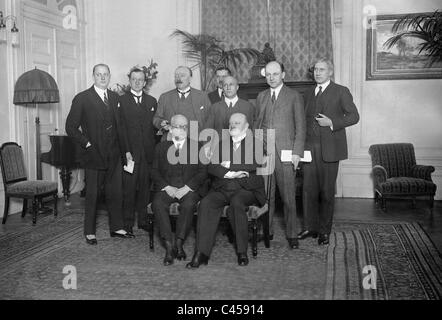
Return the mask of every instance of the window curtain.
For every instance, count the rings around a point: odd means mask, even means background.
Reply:
[[[308,69],[316,58],[322,57],[333,58],[332,39],[331,6],[330,0],[202,0],[202,32],[216,37],[224,43],[226,49],[248,47],[263,51],[265,43],[269,42],[273,49],[277,60],[281,61],[286,69],[286,81],[303,81],[310,80]],[[251,65],[236,73],[241,83],[246,83],[250,77],[250,71]]]

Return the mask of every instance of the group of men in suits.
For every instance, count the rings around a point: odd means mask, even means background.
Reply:
[[[264,164],[258,156],[257,146],[263,146],[264,152],[272,162],[275,178],[270,186],[270,224],[273,220],[275,192],[277,186],[282,199],[288,246],[292,249],[298,248],[300,240],[310,237],[319,237],[319,244],[328,244],[333,214],[333,201],[339,161],[347,158],[347,149],[345,128],[358,122],[359,116],[349,90],[332,82],[333,64],[323,58],[315,64],[315,78],[317,85],[304,96],[284,84],[285,72],[282,63],[271,62],[265,67],[266,78],[270,88],[259,94],[255,106],[238,96],[239,84],[228,68],[219,68],[216,72],[217,89],[209,94],[191,87],[192,69],[179,66],[175,72],[175,89],[161,95],[158,101],[144,92],[147,77],[142,70],[134,68],[129,74],[130,92],[120,97],[108,89],[110,78],[110,68],[102,63],[93,69],[94,85],[74,98],[66,124],[66,132],[76,140],[82,151],[82,164],[85,169],[87,189],[84,235],[88,244],[97,244],[95,232],[97,200],[104,192],[109,215],[111,237],[134,238],[133,227],[137,219],[139,228],[147,230],[147,207],[150,200],[151,180],[155,191],[152,207],[166,250],[164,265],[172,265],[175,259],[183,260],[187,258],[183,245],[190,231],[194,212],[198,209],[197,239],[194,255],[187,268],[197,268],[209,261],[219,220],[224,206],[229,205],[229,218],[235,237],[235,244],[239,266],[248,265],[247,248],[248,236],[246,208],[251,205],[265,205],[264,178],[257,174],[257,169]],[[304,165],[304,214],[307,227],[299,232],[296,210],[295,186],[295,174],[306,149],[312,152],[312,162]],[[179,213],[174,237],[169,218],[169,205],[174,202],[179,202]],[[214,131],[208,146],[202,147],[199,133],[205,129]],[[157,130],[163,133],[162,143],[155,144]],[[199,126],[197,131],[191,130],[192,123]],[[133,163],[132,171],[125,169]]]

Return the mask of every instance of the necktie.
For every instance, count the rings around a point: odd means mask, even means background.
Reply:
[[[316,97],[320,97],[322,95],[323,91],[322,90],[322,86],[319,86],[319,90],[317,95],[316,96]]]
[[[134,95],[134,96],[137,100],[137,104],[140,105],[141,105],[141,97],[143,96],[138,96]]]
[[[241,141],[237,142],[234,142],[234,151],[237,151],[241,144]]]
[[[178,91],[179,94],[181,95],[180,100],[184,101],[185,99],[186,101],[186,94],[190,93],[190,90],[185,92]]]
[[[109,107],[109,102],[106,92],[104,92],[104,99],[103,100],[106,106]]]
[[[233,102],[230,102],[229,107],[229,108],[233,108]]]
[[[276,100],[276,94],[274,90],[273,93],[271,100],[272,100],[272,104],[275,104]]]

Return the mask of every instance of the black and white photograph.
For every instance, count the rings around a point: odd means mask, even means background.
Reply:
[[[139,301],[145,310],[156,310],[171,318],[217,319],[227,317],[273,318],[280,311],[306,301],[342,301],[441,300],[442,289],[442,1],[438,0],[0,0],[0,304],[13,301]],[[322,308],[309,305],[309,316],[318,317]]]

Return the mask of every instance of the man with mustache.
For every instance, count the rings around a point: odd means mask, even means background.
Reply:
[[[206,93],[191,87],[192,71],[189,67],[179,66],[175,72],[175,82],[176,88],[165,93],[160,96],[158,104],[158,108],[153,120],[154,126],[164,132],[168,132],[170,129],[170,121],[173,116],[179,114],[185,116],[189,122],[189,123],[193,121],[198,123],[199,132],[203,130],[208,116],[211,104],[209,99]],[[195,137],[192,137],[196,140],[199,140]],[[165,136],[162,141],[166,140]]]
[[[224,97],[224,93],[223,89],[225,77],[232,76],[232,74],[229,68],[223,66],[218,68],[215,72],[215,78],[217,86],[216,90],[213,91],[208,94],[210,100],[212,104],[222,101]]]
[[[230,137],[224,140],[217,146],[208,166],[208,173],[213,178],[211,192],[201,201],[198,212],[198,220],[196,250],[192,260],[186,267],[190,269],[198,268],[202,264],[207,264],[211,254],[220,218],[226,205],[230,206],[229,211],[229,219],[232,226],[236,241],[237,262],[241,266],[247,266],[249,262],[247,254],[248,244],[248,218],[246,212],[248,206],[257,204],[263,206],[266,200],[264,181],[263,177],[257,174],[257,169],[263,162],[261,154],[257,149],[262,147],[261,142],[255,139],[249,127],[248,120],[244,114],[237,113],[232,115],[229,122],[230,130]]]

